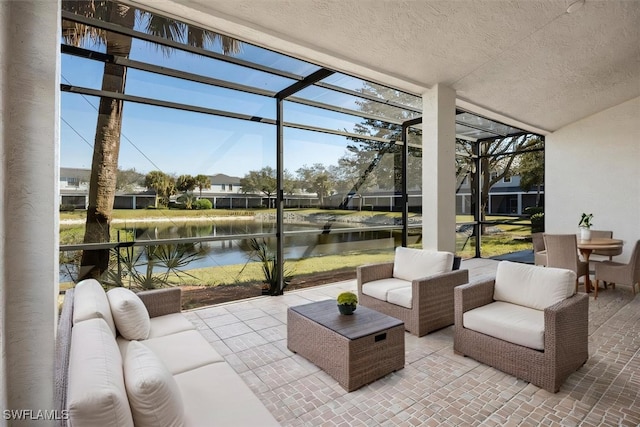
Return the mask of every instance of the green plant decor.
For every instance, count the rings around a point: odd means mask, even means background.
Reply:
[[[359,302],[358,301],[357,295],[352,292],[343,292],[337,296],[337,303],[340,305],[355,305]]]
[[[351,292],[344,292],[339,294],[337,298],[337,302],[338,308],[340,313],[344,315],[351,315],[356,310],[357,306],[358,298],[357,300],[357,295]]]
[[[264,282],[269,288],[269,295],[275,296],[283,294],[284,290],[291,282],[293,275],[293,271],[286,266],[286,263],[283,263],[283,284],[281,289],[280,286],[280,277],[278,273],[276,254],[269,247],[265,240],[260,241],[254,238],[249,240],[249,245],[252,251],[250,258],[261,263],[262,270],[264,275]]]
[[[584,213],[582,213],[581,218],[578,225],[580,227],[589,229],[592,227],[593,223],[592,224],[593,215],[592,213],[588,214]]]

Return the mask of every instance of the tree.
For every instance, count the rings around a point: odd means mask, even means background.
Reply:
[[[194,178],[196,187],[198,188],[200,193],[198,197],[202,197],[202,190],[211,188],[211,182],[209,177],[205,175],[201,174],[199,174]]]
[[[348,153],[339,160],[339,166],[347,171],[347,177],[342,176],[353,183],[341,206],[346,206],[349,194],[357,193],[373,187],[390,190],[399,193],[402,187],[402,156],[403,146],[397,142],[402,141],[402,126],[386,122],[381,118],[386,117],[403,122],[412,118],[415,114],[400,108],[391,108],[385,103],[366,100],[356,102],[360,110],[370,115],[378,116],[382,119],[368,118],[363,122],[356,125],[353,132],[362,135],[362,138],[348,137],[355,143],[347,146]],[[421,157],[422,151],[414,146],[421,146],[419,131],[410,127],[408,137],[410,145],[409,150],[410,155],[407,160],[411,172],[407,177],[407,188],[421,188],[422,164]],[[418,98],[412,96],[400,91],[371,83],[366,83],[359,91],[364,94],[375,96],[381,99],[393,101],[405,105],[412,105]],[[368,137],[384,138],[389,141],[374,140]]]
[[[334,181],[329,169],[322,164],[316,163],[311,166],[304,165],[296,171],[298,175],[299,181],[302,189],[308,192],[316,193],[318,197],[320,206],[324,206],[324,198],[328,196],[332,193],[334,186]]]
[[[185,204],[185,208],[188,210],[192,209],[194,203],[197,199],[193,193],[192,190],[196,187],[197,183],[196,178],[188,174],[184,174],[179,176],[176,180],[176,190],[182,192],[182,195],[179,196],[177,200]]]
[[[517,169],[517,173],[520,177],[520,186],[526,193],[534,187],[536,188],[536,206],[540,206],[541,187],[544,183],[545,172],[544,169],[544,151],[531,151],[525,153],[520,156],[520,160]],[[539,145],[542,149],[543,142],[538,138],[538,142],[534,145]]]
[[[193,206],[197,199],[193,193],[189,191],[187,191],[180,195],[177,199],[177,201],[185,204],[185,209],[189,210],[193,209]]]
[[[244,177],[240,179],[240,183],[243,193],[262,193],[269,199],[269,207],[271,207],[271,199],[276,193],[277,188],[276,171],[268,166],[256,171],[249,171]]]
[[[176,189],[184,193],[192,191],[196,187],[196,183],[195,178],[190,175],[180,175],[176,180]]]
[[[120,191],[128,192],[132,192],[136,187],[140,187],[144,185],[145,176],[135,170],[135,168],[125,170],[119,169],[117,170],[116,185],[116,189]]]
[[[472,173],[474,169],[473,148],[474,142],[459,139],[456,141],[457,151],[456,159],[458,172],[462,172],[460,176],[464,176],[464,171],[471,176],[471,191],[474,200],[479,200],[481,216],[480,220],[484,221],[486,217],[489,199],[489,189],[503,178],[513,175],[516,172],[519,158],[523,153],[540,147],[540,139],[531,134],[517,136],[501,138],[489,141],[479,142],[480,166],[481,173],[479,177]],[[480,179],[481,191],[480,198],[476,193],[477,183],[476,179]]]
[[[170,196],[175,194],[175,179],[161,171],[150,171],[145,178],[145,186],[156,191],[156,199],[159,204],[163,206],[168,206]]]
[[[124,101],[104,96],[99,101],[98,116],[94,143],[84,243],[106,242],[110,241],[110,225],[117,183],[116,181]],[[182,41],[193,46],[206,47],[219,39],[224,54],[238,53],[241,45],[237,40],[191,26],[181,22],[144,11],[135,9],[127,5],[104,1],[91,0],[85,1],[66,1],[62,2],[62,9],[84,16],[112,23],[127,29],[133,29],[135,21],[141,23],[144,32],[176,41]],[[132,45],[132,37],[119,32],[107,31],[81,24],[64,21],[61,35],[67,43],[77,47],[92,43],[105,46],[106,56],[128,59]],[[101,90],[107,92],[124,93],[127,68],[116,61],[105,61]],[[109,259],[109,249],[83,251],[81,266],[87,267],[80,278],[91,277],[99,278],[102,273],[107,271]],[[168,55],[170,48],[163,48]]]
[[[299,188],[299,183],[297,179],[289,171],[285,169],[283,172],[283,190],[284,194],[291,195],[295,194],[295,193]]]

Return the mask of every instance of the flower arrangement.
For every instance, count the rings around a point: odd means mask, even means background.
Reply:
[[[578,225],[579,227],[584,228],[590,229],[593,224],[592,223],[593,214],[591,212],[590,214],[582,213],[582,215]]]

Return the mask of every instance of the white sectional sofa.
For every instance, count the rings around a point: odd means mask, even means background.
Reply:
[[[61,425],[76,427],[177,426],[279,426],[275,419],[238,375],[180,312],[180,288],[175,288],[143,292],[135,294],[124,288],[115,288],[106,293],[97,281],[90,279],[77,284],[73,290],[67,291],[58,329],[56,371],[57,402],[59,410],[66,410],[70,419],[61,421]]]

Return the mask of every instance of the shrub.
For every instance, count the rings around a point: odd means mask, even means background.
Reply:
[[[544,207],[531,206],[524,209],[524,213],[530,215],[532,215],[542,213],[544,212]]]
[[[193,205],[195,209],[199,210],[203,210],[212,209],[212,205],[213,206],[211,201],[207,199],[198,199]]]
[[[539,232],[544,232],[544,212],[539,212],[541,213],[536,213],[532,215],[531,216],[532,233]]]
[[[75,210],[75,206],[70,204],[61,204],[59,208],[59,211],[62,212],[74,212]]]

